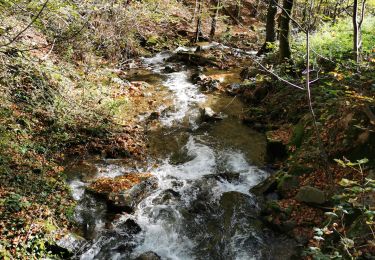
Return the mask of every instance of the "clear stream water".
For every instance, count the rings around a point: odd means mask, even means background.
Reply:
[[[203,94],[198,87],[190,82],[191,69],[182,66],[178,72],[163,73],[163,69],[168,63],[164,60],[173,54],[166,52],[143,60],[144,68],[155,77],[160,78],[161,84],[170,90],[174,98],[174,107],[166,110],[159,119],[162,127],[157,130],[150,130],[148,134],[151,157],[146,163],[130,165],[119,160],[105,160],[91,162],[99,170],[95,176],[78,175],[70,181],[74,197],[78,202],[75,219],[82,225],[83,234],[89,242],[77,257],[81,259],[134,259],[144,252],[153,251],[163,259],[183,260],[192,259],[239,259],[288,259],[290,242],[263,227],[257,216],[259,209],[255,198],[248,190],[267,177],[268,173],[259,168],[263,163],[265,148],[265,137],[242,124],[238,116],[245,107],[239,100],[220,94]],[[101,177],[114,177],[133,171],[150,172],[158,179],[158,189],[139,204],[133,214],[124,213],[115,215],[109,212],[105,203],[84,192],[89,179]],[[207,106],[225,115],[224,119],[218,122],[204,123],[200,122],[199,108]],[[129,219],[133,220],[141,227],[141,232],[132,235],[125,223]],[[234,81],[223,76],[221,80]]]

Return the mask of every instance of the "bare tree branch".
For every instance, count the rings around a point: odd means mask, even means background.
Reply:
[[[19,36],[20,36],[32,26],[40,16],[46,7],[49,1],[50,0],[46,0],[41,8],[37,14],[27,26],[22,30],[18,33],[17,32],[16,36],[11,39],[8,43],[0,45],[0,47],[5,47],[11,44],[17,40]]]

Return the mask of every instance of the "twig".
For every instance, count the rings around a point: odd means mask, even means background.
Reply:
[[[42,56],[42,60],[46,60],[48,57],[52,52],[55,45],[56,39],[54,39],[53,42],[52,46],[48,53],[43,57]]]
[[[237,96],[238,95],[234,96],[234,98],[225,106],[223,110],[227,109],[234,101],[237,97]]]
[[[264,70],[275,77],[280,81],[284,82],[284,83],[288,84],[288,85],[301,90],[302,90],[306,89],[293,83],[281,77],[272,71],[266,68],[265,66],[255,59],[253,59],[254,62],[258,64],[258,66],[259,66]]]

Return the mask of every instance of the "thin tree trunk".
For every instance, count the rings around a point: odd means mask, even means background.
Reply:
[[[198,0],[195,0],[195,3],[193,16],[191,20],[192,23],[194,20],[195,20],[197,12],[198,6]]]
[[[336,22],[337,15],[339,6],[341,5],[342,1],[342,0],[338,1],[337,1],[334,8],[333,17],[333,22],[331,23],[335,24]]]
[[[242,1],[243,0],[237,0],[237,19],[240,20],[241,16]]]
[[[353,7],[353,14],[352,18],[353,26],[353,49],[354,59],[357,64],[359,61],[359,40],[358,15],[358,0],[354,0]]]
[[[215,35],[216,31],[216,27],[219,14],[220,2],[220,0],[217,0],[217,3],[215,12],[213,16],[212,17],[211,27],[210,34],[210,40],[212,41]]]
[[[308,14],[308,10],[309,4],[308,6],[309,0],[305,0],[304,7],[302,14],[302,22],[305,23],[307,19]]]
[[[258,51],[257,55],[261,55],[270,51],[269,45],[270,43],[274,43],[276,40],[276,30],[275,28],[276,24],[275,19],[277,12],[277,0],[269,0],[268,10],[267,11],[266,32],[266,37],[265,42],[262,46],[260,50]]]
[[[198,7],[197,15],[198,15],[197,23],[196,28],[195,42],[199,42],[199,40],[202,35],[202,27],[201,29],[202,21],[202,5],[201,0],[199,0]]]
[[[280,41],[279,52],[280,60],[283,61],[286,59],[290,59],[291,57],[291,51],[289,39],[290,35],[290,19],[292,11],[294,0],[284,0],[283,5],[283,9],[280,21],[280,36],[279,43]]]

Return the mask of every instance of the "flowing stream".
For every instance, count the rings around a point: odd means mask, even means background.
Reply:
[[[216,93],[204,94],[190,80],[192,69],[179,64],[170,64],[165,60],[173,53],[166,52],[143,60],[144,69],[160,80],[161,84],[170,91],[174,99],[174,104],[171,108],[161,107],[159,120],[162,127],[148,132],[150,157],[147,162],[130,165],[119,160],[104,160],[91,162],[98,170],[95,176],[76,175],[70,182],[74,197],[78,202],[75,219],[82,225],[83,235],[90,242],[81,250],[78,259],[135,259],[144,252],[153,251],[162,259],[174,259],[178,260],[193,259],[287,259],[291,242],[263,227],[258,217],[259,208],[255,197],[248,190],[269,175],[260,168],[264,163],[265,137],[242,124],[238,116],[244,108],[243,104],[235,98]],[[88,179],[119,176],[128,172],[151,172],[157,179],[158,187],[152,194],[141,201],[132,214],[123,213],[117,214],[110,211],[104,202],[85,192]],[[208,123],[201,122],[199,108],[208,106],[223,116],[223,120]],[[166,73],[162,72],[166,65],[179,68],[178,72]],[[237,81],[223,77],[222,81]],[[128,226],[130,221],[139,225]]]

